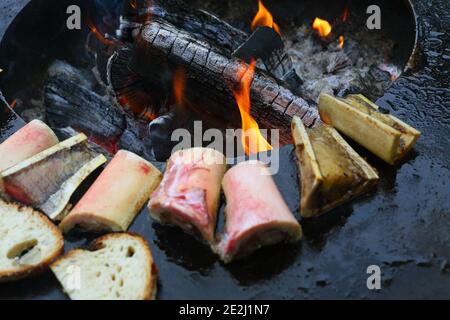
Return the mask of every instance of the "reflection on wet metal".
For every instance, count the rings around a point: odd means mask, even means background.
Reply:
[[[15,111],[10,107],[4,96],[0,90],[0,142],[3,142],[5,140],[15,132],[25,125],[25,121],[17,115]]]

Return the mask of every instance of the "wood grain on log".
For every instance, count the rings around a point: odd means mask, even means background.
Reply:
[[[89,139],[99,145],[112,155],[119,149],[125,149],[133,152],[143,157],[148,160],[154,160],[149,130],[148,129],[148,122],[133,117],[127,114],[117,106],[90,90],[61,75],[58,75],[51,78],[45,92],[46,116],[48,122],[53,129],[58,129],[71,128],[79,132],[85,133]]]
[[[57,128],[72,127],[80,130],[88,135],[93,135],[97,137],[110,140],[119,137],[125,129],[126,125],[123,113],[96,93],[64,77],[58,76],[50,79],[45,91],[46,116],[49,123],[52,128]]]
[[[192,34],[198,39],[206,41],[214,45],[229,54],[230,54],[249,38],[247,34],[215,16],[205,11],[196,9],[179,0],[153,0],[151,1],[127,1],[124,5],[124,17],[121,26],[125,28],[134,24],[144,23],[155,18],[163,19],[175,26]]]
[[[230,88],[234,88],[240,83],[239,72],[243,66],[241,60],[234,58],[207,42],[196,39],[195,36],[161,19],[155,19],[143,26],[135,41],[136,45],[134,49],[120,52],[122,62],[128,60],[128,64],[118,69],[126,69],[148,80],[154,87],[162,91],[170,89],[171,81],[169,77],[165,79],[168,70],[172,73],[179,68],[184,69],[186,74],[186,83],[185,96],[188,101],[205,112],[219,118],[232,127],[239,128],[241,124],[238,108]],[[263,129],[280,129],[280,144],[291,143],[290,124],[293,115],[299,115],[307,126],[312,126],[319,117],[315,106],[310,106],[307,102],[279,84],[276,79],[261,70],[256,70],[251,88],[251,101],[252,115]],[[119,71],[112,70],[111,75],[113,88],[120,87],[115,85],[114,81]]]

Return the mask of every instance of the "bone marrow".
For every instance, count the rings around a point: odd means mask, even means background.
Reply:
[[[188,233],[198,235],[208,243],[213,244],[220,196],[220,184],[226,169],[226,160],[222,152],[207,148],[193,148],[175,152],[170,158],[162,181],[158,189],[154,192],[148,205],[151,216],[157,221],[178,226]]]
[[[319,101],[319,110],[322,120],[326,123],[331,125],[341,132],[355,141],[389,164],[393,165],[399,162],[411,149],[421,134],[419,131],[392,115],[380,113],[378,106],[362,95],[350,95],[343,99],[337,98],[327,94],[321,94]]]
[[[18,164],[4,171],[0,175],[0,179],[3,185],[2,190],[3,198],[15,200],[41,210],[49,217],[54,220],[61,220],[67,213],[70,208],[69,202],[72,195],[83,181],[96,169],[106,162],[106,158],[90,149],[87,143],[87,137],[83,134],[79,134],[53,146]]]
[[[300,209],[302,217],[312,217],[326,212],[371,188],[378,180],[378,176],[374,169],[350,147],[334,128],[325,124],[316,127],[312,129],[306,129],[299,117],[294,117],[292,124],[292,132],[300,171],[301,191],[301,200]]]
[[[246,256],[263,246],[269,245],[281,242],[295,242],[300,240],[302,233],[300,225],[288,207],[271,176],[267,166],[260,162],[250,161],[241,163],[229,170],[225,175],[222,183],[227,203],[225,211],[226,221],[225,230],[217,246],[216,250],[224,262],[228,263],[235,259]]]
[[[33,120],[15,133],[1,144],[0,145],[0,172],[1,172],[35,155],[55,145],[59,142],[55,134],[46,124],[39,120]]]
[[[60,227],[65,233],[76,227],[85,231],[92,231],[96,232],[105,231],[126,231],[131,223],[150,195],[160,182],[161,178],[161,174],[159,170],[150,163],[142,158],[128,151],[120,150],[77,204],[65,219],[61,222]]]

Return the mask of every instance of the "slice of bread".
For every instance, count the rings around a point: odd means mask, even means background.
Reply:
[[[23,207],[16,204],[9,204],[0,199],[0,282],[12,281],[27,277],[45,269],[49,266],[54,259],[62,253],[64,245],[64,239],[59,229],[44,215],[28,207]]]
[[[94,241],[89,250],[76,249],[67,253],[57,261],[50,266],[52,270],[62,285],[65,292],[74,300],[150,300],[156,298],[157,269],[154,263],[151,251],[145,239],[138,235],[127,233],[115,233],[103,236]]]

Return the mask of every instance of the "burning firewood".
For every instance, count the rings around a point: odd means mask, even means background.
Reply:
[[[319,102],[319,108],[322,120],[326,123],[330,124],[388,163],[392,165],[401,160],[413,146],[421,133],[397,118],[391,115],[381,113],[378,106],[362,95],[349,95],[344,99],[336,98],[327,94],[321,94]]]
[[[226,160],[223,154],[213,149],[205,148],[194,148],[178,151],[171,156],[163,179],[159,187],[153,194],[149,203],[150,214],[154,219],[163,223],[173,224],[178,226],[187,232],[198,235],[211,244],[213,243],[219,202],[221,181],[226,169]]]
[[[140,157],[128,151],[120,150],[94,183],[65,219],[61,222],[60,227],[65,233],[76,227],[86,231],[126,231],[137,214],[161,180],[161,175],[160,171],[147,161]]]
[[[302,235],[301,226],[295,218],[282,197],[266,166],[260,162],[249,162],[239,164],[228,171],[225,175],[222,183],[227,202],[227,206],[225,211],[226,217],[225,233],[217,247],[217,251],[225,263],[231,262],[233,259],[245,256],[263,246],[278,243],[283,241],[290,242],[299,241]]]
[[[129,83],[123,79],[135,79],[137,75],[146,79],[153,89],[165,93],[171,86],[170,76],[166,81],[163,75],[171,74],[180,67],[186,70],[186,85],[185,98],[199,109],[222,120],[225,125],[237,128],[241,125],[234,98],[230,88],[236,87],[240,81],[238,72],[242,66],[242,61],[231,56],[209,43],[197,39],[191,34],[170,24],[166,21],[159,19],[153,19],[149,24],[144,25],[135,40],[136,45],[133,50],[127,49],[118,51],[110,60],[109,69],[110,82],[118,99],[124,96],[137,94],[135,90],[142,90],[135,87],[133,82]],[[252,115],[262,128],[269,129],[280,129],[280,143],[285,144],[291,142],[289,127],[292,116],[296,115],[300,116],[307,126],[312,126],[319,119],[317,109],[281,85],[272,77],[263,71],[257,69],[251,87],[251,97]],[[123,75],[129,73],[128,77]]]
[[[39,120],[34,120],[19,130],[0,145],[0,152],[1,156],[0,161],[0,172],[5,170],[55,145],[59,142],[58,139],[54,133],[46,124]]]
[[[56,145],[4,171],[0,175],[0,193],[6,198],[10,198],[43,211],[49,217],[54,220],[60,220],[67,212],[70,208],[69,201],[72,195],[79,186],[93,171],[106,162],[106,158],[90,150],[87,144],[87,137],[83,134],[79,134]]]
[[[300,209],[302,217],[312,217],[326,212],[364,192],[376,184],[378,176],[374,169],[350,147],[334,128],[325,124],[307,130],[299,118],[295,117],[292,124],[292,132],[300,171],[301,189],[301,198]]]
[[[120,29],[117,33],[123,41],[131,40],[132,33],[144,23],[149,20],[156,18],[161,18],[177,27],[195,35],[197,39],[212,43],[230,54],[246,40],[248,36],[245,32],[234,27],[230,24],[206,11],[197,9],[183,1],[175,0],[154,0],[150,1],[135,1],[136,5],[130,5],[131,2],[124,6],[123,14],[120,21]]]

